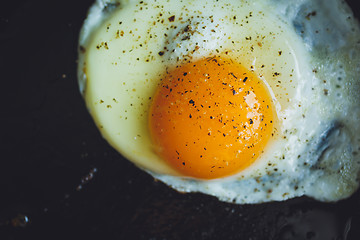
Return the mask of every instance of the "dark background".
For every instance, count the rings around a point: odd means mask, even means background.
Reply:
[[[0,124],[0,239],[146,239],[150,240],[175,239],[346,239],[360,239],[360,195],[359,190],[352,198],[336,203],[320,203],[304,197],[283,202],[254,205],[236,205],[223,203],[212,197],[199,194],[181,194],[156,181],[124,159],[103,140],[86,110],[84,103],[79,93],[76,76],[77,43],[79,31],[88,9],[93,0],[69,1],[16,0],[0,3],[0,73],[1,83]],[[349,1],[358,17],[359,11],[357,0]]]

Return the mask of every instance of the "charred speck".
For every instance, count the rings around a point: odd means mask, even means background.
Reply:
[[[183,41],[191,39],[190,38],[190,36],[184,36],[181,40]]]
[[[310,20],[310,17],[315,16],[316,16],[317,12],[316,14],[316,11],[312,11],[314,12],[309,12],[311,13],[307,14],[306,19],[309,20]]]
[[[160,51],[159,53],[158,51],[159,56],[163,56],[164,55],[164,51]]]
[[[249,121],[250,124],[253,124],[253,120],[251,118]]]
[[[249,77],[245,77],[243,80],[243,82],[246,82],[248,78]]]
[[[81,53],[85,53],[86,51],[85,47],[81,46],[80,45],[79,49]]]
[[[186,72],[182,75],[185,76],[187,75],[187,72]]]
[[[188,32],[190,30],[190,26],[188,25],[184,28],[184,32]]]
[[[8,221],[4,223],[2,222],[0,222],[0,225],[11,224],[12,227],[24,227],[28,226],[31,222],[29,217],[23,214],[18,214],[17,216],[13,218],[8,222]]]
[[[195,104],[196,103],[192,100],[191,100],[188,102],[194,106]]]

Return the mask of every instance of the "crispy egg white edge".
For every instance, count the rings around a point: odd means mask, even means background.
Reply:
[[[267,199],[276,200],[283,200],[288,198],[305,194],[312,196],[320,200],[327,201],[332,201],[347,197],[354,191],[354,187],[347,192],[345,190],[345,195],[336,196],[332,193],[340,190],[338,189],[331,190],[329,193],[324,192],[325,196],[320,197],[311,191],[316,191],[322,188],[325,183],[329,180],[320,173],[316,174],[316,177],[306,186],[303,188],[309,188],[298,191],[298,193],[292,196],[288,195],[279,197],[273,189],[272,196],[270,199],[268,193],[262,192],[249,202],[247,195],[238,196],[238,192],[242,191],[241,187],[257,180],[253,179],[242,180],[243,184],[237,185],[232,184],[232,182],[222,181],[199,181],[169,176],[160,175],[147,171],[152,175],[170,185],[180,191],[188,192],[195,191],[199,191],[198,185],[201,183],[206,188],[199,189],[203,192],[215,196],[223,196],[219,198],[221,200],[239,203],[254,203],[267,201]],[[106,2],[113,3],[117,1],[97,1],[90,10],[87,20],[87,24],[84,24],[80,40],[81,46],[86,46],[86,39],[88,39],[92,29],[96,28],[102,21],[102,19],[106,18],[103,13],[104,6],[106,6]],[[302,36],[309,51],[318,51],[337,52],[351,36],[344,36],[336,43],[340,45],[331,45],[324,49],[317,49],[316,41],[313,42],[308,40],[313,33],[310,31]],[[288,5],[277,4],[280,13],[284,18],[293,19],[298,19],[300,10],[296,12],[293,7],[295,3],[292,1],[286,1]],[[350,134],[348,130],[338,130],[345,128],[342,126],[335,131],[338,131],[338,136],[346,142]],[[86,83],[86,77],[79,66],[79,77],[80,90],[83,92],[84,86]],[[337,124],[335,123],[322,123],[325,127],[322,135],[326,135],[326,129],[331,129],[331,124]],[[294,186],[293,179],[283,179],[287,186],[292,187]],[[299,10],[308,2],[306,1],[295,1]],[[350,111],[355,109],[355,117],[360,117],[356,114],[359,110],[355,103],[350,107]],[[355,169],[353,175],[358,175],[359,169],[359,165],[354,166],[349,166]],[[351,15],[351,11],[345,7],[339,9],[349,15]],[[318,184],[314,183],[322,177],[327,181],[322,181]],[[353,23],[347,23],[343,24],[348,28],[355,24]],[[79,65],[82,66],[83,60],[80,53]],[[352,143],[357,141],[352,138],[351,143],[356,146],[352,147],[358,147],[357,143]],[[340,1],[332,0],[335,4],[340,4]],[[310,156],[312,152],[316,152],[316,148],[309,152]],[[357,127],[354,132],[359,134],[359,130]],[[323,4],[323,1],[315,1],[316,3]],[[353,84],[358,86],[358,82],[353,81]],[[266,182],[266,175],[262,181]],[[177,178],[175,183],[172,178]],[[313,140],[319,142],[318,138]],[[322,66],[317,66],[321,70]],[[302,25],[306,25],[306,21],[304,18],[305,23]],[[358,33],[354,33],[353,35],[358,35]],[[314,185],[320,185],[315,188]],[[311,9],[311,5],[307,7]],[[97,16],[94,18],[89,16]],[[356,159],[352,159],[354,163]],[[341,155],[343,153],[336,153]],[[330,60],[329,62],[334,65]],[[348,158],[352,158],[350,155]]]

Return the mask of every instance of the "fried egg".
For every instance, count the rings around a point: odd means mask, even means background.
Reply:
[[[155,178],[182,192],[200,192],[214,196],[223,201],[238,203],[257,203],[282,200],[307,195],[321,201],[335,201],[349,197],[359,187],[360,163],[360,125],[357,121],[360,117],[359,97],[360,83],[360,28],[347,5],[337,0],[296,1],[268,0],[241,1],[235,0],[156,0],[151,1],[119,0],[97,0],[91,8],[80,33],[78,73],[80,90],[84,97],[87,107],[102,135],[119,153]]]

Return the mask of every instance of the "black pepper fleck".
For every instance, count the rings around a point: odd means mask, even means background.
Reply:
[[[167,19],[171,22],[174,22],[175,18],[175,15],[172,16]]]

